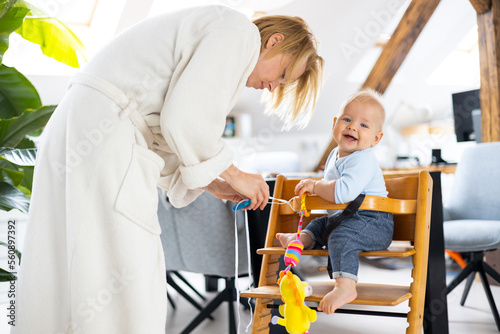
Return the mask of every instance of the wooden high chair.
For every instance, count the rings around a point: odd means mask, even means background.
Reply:
[[[410,309],[408,313],[384,312],[360,310],[350,310],[340,309],[336,312],[348,313],[406,317],[409,325],[405,333],[422,333],[427,271],[432,189],[432,180],[429,172],[423,171],[417,176],[386,179],[386,186],[389,193],[387,198],[372,196],[366,196],[359,210],[374,210],[394,213],[394,228],[393,241],[398,241],[399,246],[394,243],[386,250],[363,252],[359,256],[396,257],[411,257],[414,267],[411,271],[412,282],[409,286],[363,283],[357,283],[358,296],[351,304],[383,306],[395,306],[408,300]],[[273,300],[281,300],[277,278],[279,267],[278,259],[286,253],[275,237],[276,233],[296,233],[299,219],[300,199],[294,195],[294,187],[301,179],[288,179],[282,175],[278,175],[273,197],[289,201],[294,209],[287,205],[272,204],[265,245],[258,253],[263,255],[262,267],[258,287],[241,293],[243,297],[256,298],[252,334],[269,333],[269,328]],[[334,286],[334,281],[309,281],[314,293],[305,299],[309,302],[320,302],[326,293],[330,292]],[[343,209],[348,205],[330,203],[317,196],[306,196],[306,210]],[[301,256],[318,255],[328,256],[328,250],[304,250]],[[303,228],[313,219],[325,214],[312,214],[303,220]],[[314,322],[310,327],[313,332]]]

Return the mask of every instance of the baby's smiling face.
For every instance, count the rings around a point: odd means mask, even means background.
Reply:
[[[341,116],[334,118],[333,130],[333,136],[339,147],[339,157],[344,157],[356,151],[362,150],[376,146],[383,136],[382,127],[384,119],[383,111],[377,104],[366,102],[352,101],[345,106]]]

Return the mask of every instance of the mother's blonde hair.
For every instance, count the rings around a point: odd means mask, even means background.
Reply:
[[[282,53],[292,56],[288,71],[293,73],[306,63],[305,72],[296,80],[277,87],[268,97],[266,112],[278,115],[285,123],[285,128],[289,129],[293,124],[298,123],[300,127],[305,126],[311,117],[322,86],[324,59],[317,54],[317,42],[304,20],[299,17],[274,15],[260,17],[253,20],[260,32],[261,40],[261,53],[272,34],[282,33],[285,39],[271,50],[267,57]]]

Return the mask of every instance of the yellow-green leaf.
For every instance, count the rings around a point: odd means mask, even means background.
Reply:
[[[12,1],[1,1],[0,6],[0,64],[3,60],[3,56],[9,46],[9,38],[10,34],[21,26],[23,22],[24,18],[28,13],[30,9],[14,6],[12,6]]]
[[[42,52],[46,55],[56,60],[72,67],[79,68],[78,53],[85,59],[85,49],[83,44],[74,33],[61,22],[55,18],[49,17],[45,17],[27,16],[20,28],[16,30],[24,39],[40,45]]]

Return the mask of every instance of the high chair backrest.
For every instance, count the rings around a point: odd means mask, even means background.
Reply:
[[[390,178],[386,179],[386,187],[388,191],[388,198],[383,198],[375,196],[366,196],[359,210],[373,210],[384,211],[393,213],[394,219],[394,230],[393,241],[415,241],[415,224],[417,217],[417,201],[419,198],[419,178],[424,177],[432,186],[432,180],[426,171],[424,174],[417,176],[411,176],[399,178]],[[278,219],[280,224],[276,224],[277,231],[270,231],[271,237],[273,232],[295,232],[300,218],[296,213],[300,208],[300,199],[295,196],[294,190],[296,185],[301,179],[288,179],[280,174],[276,181],[275,192],[274,197],[289,200],[294,208],[276,204],[271,209],[270,219]],[[306,196],[306,208],[314,210],[337,209],[344,209],[348,204],[336,204],[330,203],[316,196]],[[308,222],[323,214],[314,214],[309,217],[304,217],[304,227]],[[273,244],[279,244],[274,240],[272,240]],[[420,193],[421,197],[427,193]],[[428,200],[426,197],[419,200]],[[430,211],[426,213],[430,216]],[[271,245],[266,243],[266,247]],[[424,219],[427,217],[418,217]]]
[[[432,179],[428,171],[422,171],[418,175],[399,178],[386,178],[386,186],[389,194],[387,198],[366,195],[359,210],[373,210],[389,212],[394,215],[394,230],[393,241],[406,241],[402,245],[392,246],[385,250],[362,252],[359,256],[412,257],[413,267],[411,271],[411,283],[408,287],[406,279],[403,285],[395,285],[364,283],[358,283],[358,296],[351,304],[394,306],[408,300],[409,309],[408,313],[395,313],[391,316],[405,316],[409,325],[405,333],[422,333],[428,258],[432,188]],[[264,255],[258,287],[241,294],[245,297],[256,298],[256,308],[252,333],[267,333],[271,315],[269,310],[274,300],[281,298],[276,281],[279,268],[279,258],[285,254],[285,250],[275,237],[276,233],[296,233],[300,217],[301,199],[295,196],[294,189],[300,179],[288,179],[280,174],[276,180],[273,197],[289,201],[291,205],[272,203],[265,246],[257,252]],[[324,209],[344,209],[348,204],[335,204],[324,200],[318,196],[305,196],[306,210],[312,210],[311,216],[303,218],[303,228],[314,218],[325,215]],[[325,294],[332,290],[335,283],[331,282],[310,281],[314,293],[305,300],[315,302],[321,301]],[[316,255],[328,256],[328,250],[304,250],[301,256]],[[362,311],[376,315],[387,315],[387,313],[374,311]],[[337,310],[347,314],[350,310]],[[314,212],[320,209],[324,212]]]

